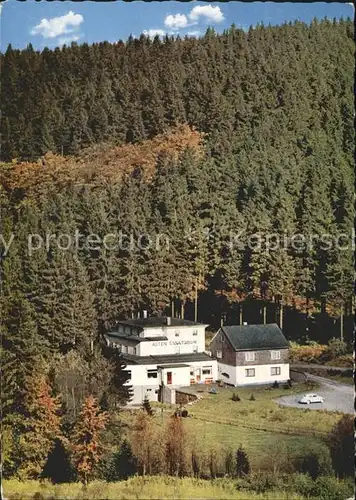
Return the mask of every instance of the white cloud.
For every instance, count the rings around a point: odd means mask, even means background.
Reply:
[[[187,32],[187,35],[193,37],[198,37],[202,35],[202,32],[199,30],[195,30]]]
[[[151,38],[153,38],[157,35],[160,37],[162,37],[166,35],[166,33],[164,30],[160,29],[151,29],[143,31],[143,34]]]
[[[58,44],[59,46],[68,45],[72,42],[74,42],[78,41],[81,37],[83,35],[74,35],[70,36],[60,37],[58,40]]]
[[[6,0],[5,0],[1,2],[0,5],[0,16],[1,16],[3,5],[8,1]]]
[[[165,26],[172,29],[179,29],[184,28],[188,26],[188,21],[187,17],[183,14],[179,14],[173,15],[169,15],[165,18],[164,23]]]
[[[354,9],[355,7],[355,5],[354,4],[350,2],[351,3],[347,3],[347,5],[349,5],[353,7]]]
[[[223,14],[219,6],[206,5],[202,6],[195,6],[191,11],[189,15],[190,20],[197,22],[202,18],[204,18],[209,21],[215,23],[220,23],[225,19]]]
[[[84,20],[83,16],[80,14],[76,14],[70,10],[68,13],[62,16],[56,17],[49,19],[43,18],[39,24],[34,27],[31,31],[31,35],[40,35],[45,38],[54,38],[61,35],[71,33],[77,29]]]

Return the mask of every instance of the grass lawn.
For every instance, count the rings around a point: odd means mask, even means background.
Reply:
[[[273,389],[269,387],[241,388],[219,388],[217,395],[209,394],[207,391],[201,394],[202,398],[190,408],[194,416],[227,423],[238,424],[247,428],[258,427],[277,432],[283,431],[298,435],[298,433],[312,435],[314,432],[317,436],[329,432],[334,424],[341,418],[342,413],[330,412],[323,410],[312,411],[308,409],[285,407],[279,405],[274,399],[288,394],[310,392],[310,388],[303,384],[295,384],[292,389]],[[230,400],[234,392],[238,394],[241,400],[237,402]],[[249,401],[251,394],[255,396],[255,401]]]
[[[80,500],[123,500],[140,499],[144,500],[163,499],[205,499],[244,500],[259,499],[282,500],[286,499],[295,500],[301,499],[304,497],[287,493],[273,491],[260,495],[236,490],[236,482],[229,479],[207,481],[190,478],[177,478],[162,476],[160,477],[135,477],[128,480],[115,483],[95,482],[89,484],[87,488],[78,483],[55,485],[33,481],[26,481],[8,480],[3,483],[5,497],[10,500],[25,500],[29,499],[44,500],[63,499]]]
[[[208,393],[209,387],[201,387],[206,392],[200,393],[201,399],[187,408],[191,416],[183,420],[191,443],[200,450],[208,452],[214,450],[223,452],[229,449],[236,450],[241,444],[248,453],[251,465],[254,470],[269,470],[274,467],[278,467],[282,459],[287,460],[302,454],[312,447],[317,450],[326,447],[323,437],[330,431],[332,427],[340,418],[342,414],[285,407],[281,407],[273,400],[279,396],[296,392],[308,392],[304,384],[297,384],[290,390],[283,389],[249,388],[218,388],[218,393],[214,395]],[[159,426],[164,426],[165,422],[173,412],[174,407],[163,405],[165,411],[161,413],[159,404],[153,405],[156,410],[155,423]],[[132,414],[123,412],[122,417],[130,427],[132,420]],[[238,402],[232,401],[231,397],[234,392],[242,399]],[[255,397],[256,401],[248,401],[252,392]]]

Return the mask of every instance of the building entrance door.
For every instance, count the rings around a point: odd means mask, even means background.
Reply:
[[[171,385],[172,383],[172,372],[167,372],[167,385]]]
[[[201,378],[201,370],[202,369],[198,368],[196,370],[196,381],[199,382],[200,382]]]

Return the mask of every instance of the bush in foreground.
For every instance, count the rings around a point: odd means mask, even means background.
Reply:
[[[308,474],[314,481],[320,476],[325,475],[332,474],[332,466],[330,454],[328,448],[323,448],[317,450],[311,449],[303,456],[298,458],[296,462],[296,470],[304,474]]]
[[[46,482],[32,481],[5,480],[3,485],[6,498],[10,500],[52,500],[56,499],[69,500],[82,500],[86,499],[97,500],[151,500],[159,498],[164,498],[168,500],[194,498],[202,498],[232,500],[249,500],[256,499],[256,493],[262,499],[285,500],[289,499],[300,500],[307,498],[326,500],[344,500],[352,496],[353,488],[352,481],[338,480],[333,477],[321,477],[314,481],[307,475],[298,474],[288,475],[274,475],[266,473],[256,473],[237,479],[218,479],[206,481],[201,479],[159,476],[134,477],[124,481],[111,483],[95,481],[84,486],[80,483],[62,484],[54,485]]]
[[[354,443],[354,420],[352,415],[347,415],[345,414],[333,428],[328,437],[328,444],[330,451],[333,467],[336,473],[341,477],[354,476],[354,456],[355,452]]]

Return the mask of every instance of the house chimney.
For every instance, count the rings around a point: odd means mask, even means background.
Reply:
[[[143,318],[145,318],[146,320],[147,316],[147,310],[143,310]]]
[[[167,326],[170,326],[171,324],[171,317],[167,317],[166,320]]]

